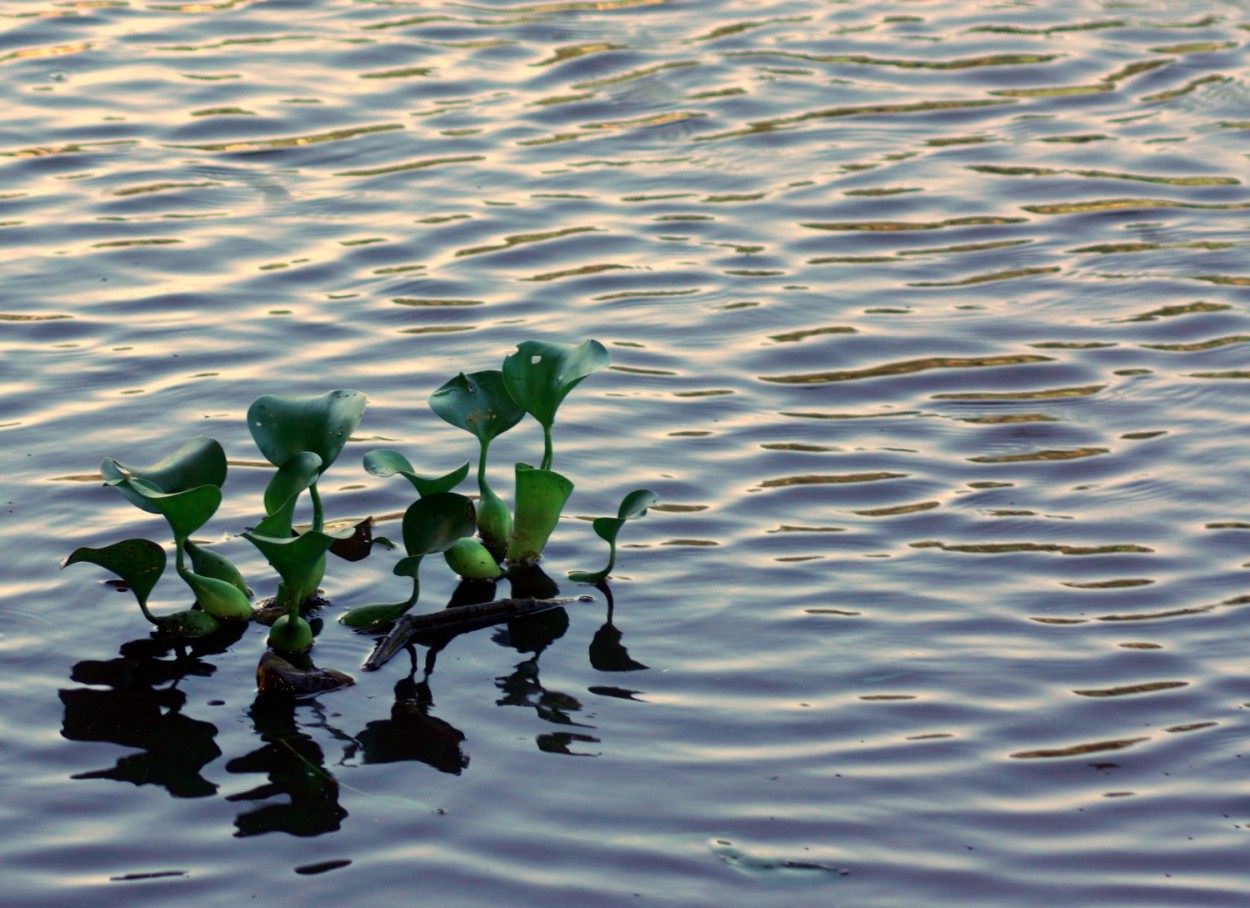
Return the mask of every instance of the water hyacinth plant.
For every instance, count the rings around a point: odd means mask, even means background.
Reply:
[[[272,619],[268,642],[272,649],[292,658],[313,646],[313,629],[303,612],[317,599],[330,551],[352,562],[367,556],[376,542],[371,533],[372,517],[342,530],[327,522],[317,482],[336,461],[364,415],[367,399],[359,390],[336,390],[312,397],[261,396],[247,410],[247,425],[259,450],[275,469],[262,494],[264,518],[242,535],[264,556],[279,577],[273,609],[252,610],[250,589],[237,568],[225,556],[190,539],[218,510],[228,466],[219,442],[200,435],[151,467],[136,468],[107,457],[100,468],[104,481],[142,510],[163,516],[172,533],[177,572],[195,595],[195,607],[166,615],[153,614],[148,602],[167,565],[166,549],[149,539],[131,538],[100,548],[80,547],[64,563],[93,563],[117,574],[135,595],[144,616],[161,632],[188,639],[213,633],[225,623]],[[445,474],[419,474],[406,456],[389,448],[365,453],[363,468],[376,477],[404,476],[419,496],[403,512],[403,553],[392,572],[411,581],[410,593],[402,601],[355,606],[340,616],[342,624],[361,631],[391,626],[419,601],[421,564],[428,555],[441,554],[447,565],[465,581],[492,581],[507,574],[521,598],[499,601],[486,610],[494,621],[521,603],[531,611],[558,604],[554,581],[538,593],[526,587],[572,493],[573,481],[553,470],[553,428],[558,408],[575,386],[610,362],[606,349],[591,339],[575,346],[527,340],[503,360],[502,369],[462,373],[440,386],[428,400],[438,417],[474,436],[478,442],[476,502],[452,490],[469,477],[470,461]],[[512,510],[488,480],[488,452],[494,439],[522,422],[528,414],[543,427],[543,451],[539,467],[515,463]],[[616,538],[625,522],[639,518],[659,500],[654,492],[643,488],[627,494],[615,516],[595,519],[592,529],[609,544],[608,565],[599,572],[570,572],[573,581],[601,584],[616,565]],[[297,525],[295,517],[305,493],[312,509],[308,524]]]

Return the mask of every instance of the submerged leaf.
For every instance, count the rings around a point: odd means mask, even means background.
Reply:
[[[321,457],[319,473],[328,469],[337,457],[363,416],[367,401],[363,393],[353,390],[335,390],[319,396],[302,398],[268,395],[256,399],[248,409],[247,422],[256,444],[266,458],[276,466],[281,466],[298,454],[309,451]]]

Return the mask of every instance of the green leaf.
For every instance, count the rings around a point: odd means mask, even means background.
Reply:
[[[216,440],[205,436],[196,436],[183,444],[175,453],[148,467],[134,467],[122,464],[112,458],[106,458],[101,469],[107,484],[117,486],[126,478],[126,473],[164,493],[180,492],[204,485],[223,486],[227,472],[227,464],[224,450]],[[152,510],[131,497],[132,502],[144,510]],[[128,489],[118,488],[129,499]]]
[[[637,519],[645,515],[648,509],[658,504],[660,499],[657,493],[648,489],[638,489],[627,494],[619,507],[617,517],[623,520]]]
[[[244,595],[250,597],[251,592],[237,567],[222,555],[210,549],[204,548],[188,539],[183,545],[191,560],[192,570],[197,574],[227,582],[239,589]]]
[[[654,491],[647,489],[638,489],[627,494],[618,509],[618,517],[598,517],[591,523],[595,533],[609,544],[609,561],[605,568],[597,572],[574,571],[569,573],[569,577],[576,582],[596,583],[605,579],[614,567],[616,558],[616,543],[619,532],[627,520],[636,519],[646,514],[647,509],[659,503],[659,497]]]
[[[271,478],[264,493],[264,505],[267,516],[256,529],[259,534],[281,538],[291,535],[295,511],[300,494],[314,484],[320,476],[322,464],[320,456],[314,452],[300,452],[282,464]]]
[[[573,483],[561,474],[548,470],[533,469],[523,464],[516,464],[516,510],[507,551],[507,561],[513,564],[529,564],[537,560],[559,520],[564,506],[573,490]]]
[[[253,611],[247,598],[238,588],[226,581],[201,575],[188,571],[183,571],[181,576],[195,594],[201,609],[219,621],[250,620]]]
[[[449,548],[459,539],[474,534],[476,527],[472,501],[463,495],[447,492],[420,498],[407,509],[403,521],[403,536],[406,553],[411,556],[442,552]]]
[[[505,386],[510,395],[545,428],[550,428],[554,421],[557,409],[571,390],[591,373],[606,368],[610,361],[607,351],[598,341],[588,340],[576,346],[537,341],[526,341],[518,345],[516,352],[506,357],[502,369]]]
[[[436,414],[449,423],[473,434],[484,444],[516,425],[525,416],[525,409],[507,392],[503,375],[499,370],[486,370],[467,375],[462,373],[444,384],[430,396],[429,404]]]
[[[397,474],[402,475],[412,483],[421,497],[450,491],[462,482],[468,474],[471,462],[467,461],[455,470],[442,476],[429,476],[417,474],[409,461],[399,452],[389,449],[378,449],[367,453],[364,457],[364,469],[372,475],[384,478]]]
[[[161,514],[168,522],[176,540],[180,543],[205,524],[220,506],[222,495],[220,487],[215,485],[202,485],[182,491],[166,493],[145,480],[120,475],[106,483],[117,488],[130,500],[148,512]]]
[[[283,579],[287,590],[292,591],[294,609],[306,597],[309,581],[324,564],[324,557],[334,540],[351,536],[351,528],[333,533],[310,530],[299,536],[279,538],[264,535],[257,532],[244,532],[243,536],[255,545]]]
[[[320,396],[302,398],[268,395],[256,399],[248,409],[247,422],[257,446],[269,461],[279,467],[301,452],[312,452],[321,458],[319,474],[330,467],[363,417],[367,399],[362,392],[351,390],[335,390]]]
[[[81,547],[73,551],[62,564],[62,568],[77,563],[91,563],[103,567],[122,579],[134,594],[146,616],[148,598],[162,574],[166,564],[166,555],[162,547],[149,540],[141,538],[131,538],[101,548]]]

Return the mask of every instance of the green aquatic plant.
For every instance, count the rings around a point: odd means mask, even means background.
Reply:
[[[444,492],[420,498],[409,506],[404,515],[402,531],[406,556],[395,565],[392,573],[412,579],[412,588],[409,597],[401,602],[368,604],[356,607],[340,616],[339,622],[357,629],[368,629],[392,622],[411,608],[420,595],[419,568],[426,555],[445,552],[476,530],[472,500],[456,493]]]
[[[62,568],[77,563],[91,563],[103,567],[118,576],[134,594],[144,617],[161,631],[178,637],[191,638],[206,636],[219,630],[221,625],[213,616],[204,611],[188,609],[165,615],[155,615],[149,608],[148,599],[164,571],[167,559],[163,548],[151,541],[143,538],[131,538],[100,548],[80,547],[72,552],[63,563]]]
[[[439,476],[428,476],[416,473],[414,468],[405,456],[399,452],[389,449],[377,449],[367,453],[363,460],[364,469],[370,474],[384,478],[394,475],[401,475],[408,479],[421,497],[450,491],[456,487],[467,477],[470,467],[469,460],[449,473]]]
[[[607,351],[598,341],[588,340],[576,346],[540,341],[525,341],[518,345],[516,351],[505,358],[502,371],[504,385],[509,395],[542,426],[544,433],[544,453],[540,469],[550,470],[553,458],[552,431],[557,410],[572,389],[593,372],[606,368],[610,361]]]
[[[596,572],[570,572],[568,577],[576,582],[598,583],[606,579],[615,566],[617,536],[626,521],[644,516],[649,508],[655,506],[659,501],[659,497],[654,491],[647,489],[638,489],[627,494],[620,504],[616,517],[602,517],[594,519],[592,527],[596,534],[609,544],[609,560],[607,566]]]
[[[502,373],[496,369],[469,374],[461,373],[437,389],[429,399],[430,408],[445,421],[474,435],[480,441],[477,475],[480,496],[476,514],[477,527],[484,545],[497,561],[504,556],[511,527],[511,516],[506,505],[488,484],[486,469],[488,449],[492,440],[521,421],[527,411],[508,394]]]
[[[111,457],[103,460],[100,470],[106,486],[114,488],[139,509],[163,516],[173,534],[176,571],[193,592],[202,613],[215,621],[245,621],[253,616],[247,589],[237,569],[223,556],[208,551],[190,542],[190,535],[207,523],[219,508],[228,467],[224,451],[216,440],[198,435],[184,443],[175,453],[148,467],[131,467]],[[163,572],[167,560],[162,548],[147,540],[128,540],[103,549],[82,548],[73,552],[65,564],[89,561],[113,571],[135,590],[145,617],[163,630],[183,636],[202,636],[217,629],[213,622],[179,613],[157,621],[148,609],[145,601]],[[192,561],[191,569],[185,564],[188,551]]]

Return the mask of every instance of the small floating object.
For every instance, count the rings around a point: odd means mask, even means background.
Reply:
[[[335,670],[318,668],[302,669],[272,652],[266,652],[261,658],[257,668],[257,685],[260,693],[281,693],[299,696],[328,692],[355,685],[355,678]]]
[[[595,597],[588,595],[573,597],[542,599],[535,598],[503,599],[479,604],[450,607],[439,612],[420,615],[405,614],[398,618],[390,632],[380,641],[362,667],[365,671],[373,671],[380,668],[411,641],[423,638],[445,637],[505,622],[520,617],[535,614],[576,602],[593,602]]]

